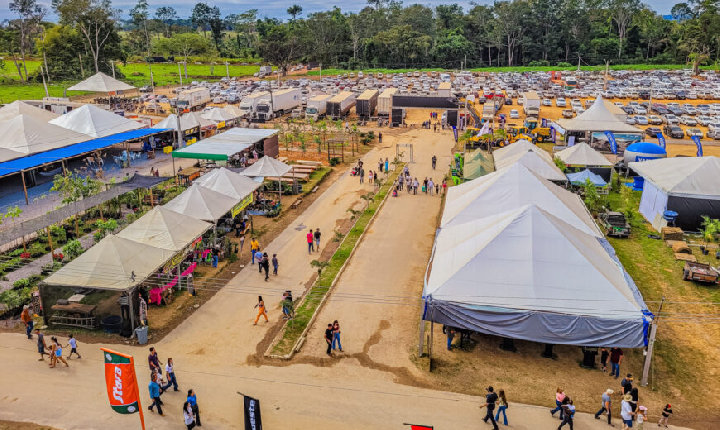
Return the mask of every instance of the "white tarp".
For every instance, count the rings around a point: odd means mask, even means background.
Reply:
[[[291,170],[291,167],[280,161],[268,156],[264,156],[252,165],[239,173],[245,176],[254,177],[280,177]]]
[[[200,127],[200,124],[197,119],[194,115],[185,114],[180,116],[180,126],[182,131],[185,131]],[[176,114],[171,114],[160,122],[155,125],[154,128],[161,128],[177,130],[177,118]]]
[[[42,109],[19,100],[17,100],[0,108],[0,122],[7,120],[22,114],[32,116],[38,119],[46,122],[58,117],[59,115],[49,111]]]
[[[239,108],[239,107],[232,105],[226,105],[223,109],[233,115],[233,118],[237,118],[242,117],[243,113]]]
[[[111,77],[101,72],[99,72],[75,85],[68,88],[69,91],[79,91],[102,92],[106,93],[111,92],[130,90],[134,89],[134,87]]]
[[[596,132],[600,132],[609,131],[617,133],[642,133],[642,130],[626,123],[613,114],[607,107],[603,101],[602,97],[598,97],[586,111],[574,118],[568,119],[559,119],[557,122],[560,126],[569,131]]]
[[[671,196],[698,198],[712,200],[720,200],[720,157],[675,157],[629,163],[629,167],[645,179],[653,183],[661,190]]]
[[[57,125],[66,129],[89,135],[95,138],[99,138],[109,136],[115,134],[147,127],[145,125],[100,108],[90,104],[86,104],[63,115],[48,122]]]
[[[514,158],[519,154],[523,154],[529,151],[532,151],[537,153],[544,158],[551,161],[552,157],[548,152],[531,143],[531,142],[525,139],[521,139],[505,147],[495,150],[492,154],[496,164],[501,161],[508,158]]]
[[[207,188],[198,184],[193,185],[168,203],[164,205],[165,208],[200,220],[210,221],[212,222],[219,219],[232,209],[231,208],[239,202],[239,199],[230,197]]]
[[[117,236],[123,238],[155,247],[177,252],[185,248],[194,240],[200,236],[212,226],[208,223],[173,211],[162,206],[157,206],[117,234]]]
[[[7,161],[26,156],[27,154],[19,152],[4,148],[0,148],[0,162],[2,162]]]
[[[657,188],[653,182],[645,181],[639,206],[639,211],[651,224],[657,231],[661,231],[661,229],[667,225],[667,221],[662,217],[666,209],[667,211],[668,196],[665,192]]]
[[[194,181],[194,183],[201,185],[212,190],[236,199],[241,200],[261,186],[262,184],[255,181],[247,177],[231,171],[225,168],[215,169],[209,173],[202,176]]]
[[[201,117],[205,119],[217,122],[233,120],[238,117],[228,111],[221,108],[213,108],[209,111],[201,114]]]
[[[109,235],[75,259],[44,280],[47,285],[55,285],[83,287],[112,290],[126,290],[144,281],[173,256],[174,252],[166,249],[158,248],[119,237],[115,235]]]
[[[603,155],[592,148],[586,142],[580,142],[580,143],[556,153],[555,156],[564,162],[567,166],[588,166],[611,167],[613,164],[606,158]]]
[[[230,136],[238,141],[250,143],[255,143],[271,137],[279,133],[278,129],[253,129],[236,127],[228,130],[222,133],[223,135]]]
[[[495,166],[497,170],[508,167],[516,163],[522,164],[538,176],[548,180],[566,182],[567,178],[559,168],[554,163],[551,159],[548,159],[534,151],[530,151],[517,154],[511,157],[504,158],[500,160],[495,159]]]
[[[78,143],[90,140],[90,136],[66,129],[26,114],[20,114],[6,121],[0,122],[0,148],[2,148],[27,155],[59,148]]]
[[[584,204],[577,195],[539,177],[521,164],[517,163],[509,167],[448,189],[445,205],[440,227],[454,226],[514,209],[530,204],[534,204],[581,231],[599,238],[603,236]]]

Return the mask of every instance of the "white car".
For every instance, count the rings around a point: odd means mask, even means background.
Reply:
[[[519,119],[519,111],[516,109],[511,109],[510,112],[510,119]]]
[[[556,106],[559,107],[566,107],[566,99],[561,97],[556,99]]]
[[[642,115],[639,115],[634,117],[637,125],[647,125],[649,124],[648,119],[646,116]]]
[[[666,114],[664,118],[664,122],[669,125],[679,125],[680,122],[678,117],[673,114]]]
[[[647,114],[647,110],[644,107],[640,106],[633,106],[634,113],[638,115],[645,115]]]
[[[696,119],[698,124],[702,126],[706,126],[711,123],[714,122],[713,117],[706,115],[699,115]]]
[[[543,98],[542,105],[545,106],[552,106],[552,101],[550,99],[546,98],[544,100]]]
[[[629,116],[626,119],[626,123],[632,125],[636,124],[636,121],[635,117]]]
[[[692,117],[688,115],[682,115],[679,120],[682,124],[690,126],[695,126],[697,125],[697,121]]]

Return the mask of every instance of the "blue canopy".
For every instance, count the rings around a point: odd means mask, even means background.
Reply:
[[[637,142],[630,145],[626,148],[626,151],[634,152],[638,153],[655,154],[667,154],[666,150],[660,146],[656,144],[649,142]]]
[[[170,130],[171,129],[151,129],[143,129],[133,130],[87,141],[48,151],[0,163],[0,177],[16,173],[46,164],[70,158],[100,149],[103,149],[116,144],[145,137]]]
[[[607,185],[607,182],[600,176],[591,172],[588,168],[579,172],[571,173],[566,175],[568,179],[572,185],[584,185],[588,179],[597,187],[602,187]]]

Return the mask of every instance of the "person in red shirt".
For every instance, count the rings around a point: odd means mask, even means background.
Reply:
[[[313,240],[314,240],[313,231],[311,228],[306,236],[308,247],[308,254],[310,254],[314,251],[314,247]]]
[[[616,380],[620,374],[620,364],[622,360],[623,356],[623,352],[621,348],[611,348],[610,353],[611,372],[610,376],[614,376]]]
[[[34,322],[32,317],[30,313],[29,306],[24,304],[23,310],[21,314],[21,318],[25,326],[26,330],[26,334],[28,339],[33,339],[32,333]]]

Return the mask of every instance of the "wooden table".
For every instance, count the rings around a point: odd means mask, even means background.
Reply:
[[[195,167],[184,168],[180,173],[179,171],[177,175],[180,183],[188,185],[195,179],[199,177],[202,169]]]
[[[50,324],[73,326],[91,329],[95,327],[95,317],[94,313],[97,307],[94,305],[85,305],[77,303],[70,303],[66,305],[54,305],[50,308],[56,312],[50,319]]]

